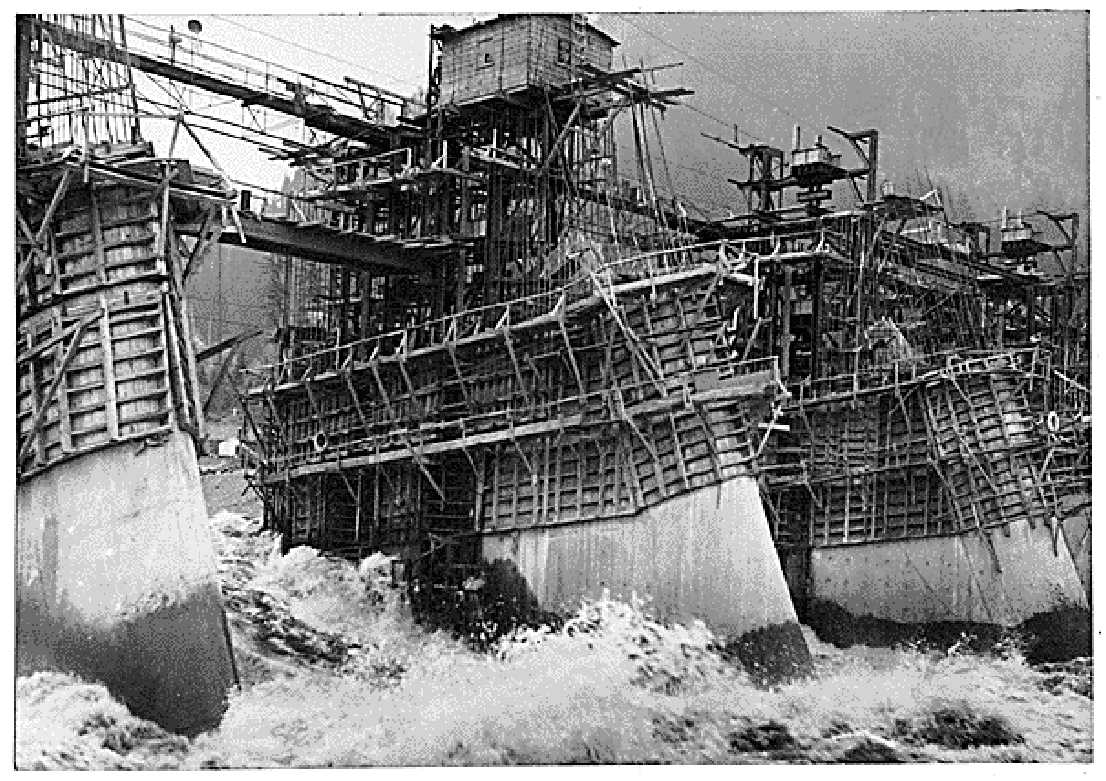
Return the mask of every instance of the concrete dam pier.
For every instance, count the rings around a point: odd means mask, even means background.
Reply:
[[[662,84],[674,66],[616,65],[617,41],[586,14],[505,14],[466,26],[430,25],[426,79],[418,100],[351,78],[341,81],[289,70],[174,28],[123,37],[121,16],[17,17],[17,583],[19,672],[61,668],[103,681],[136,712],[189,735],[217,724],[235,675],[195,462],[209,404],[234,394],[248,479],[285,551],[301,544],[354,560],[387,553],[421,616],[493,603],[502,587],[536,611],[571,612],[582,598],[644,596],[662,619],[706,621],[757,679],[768,684],[811,671],[800,619],[832,642],[862,643],[1024,632],[1041,660],[1089,654],[1091,577],[1089,276],[1076,211],[954,220],[938,186],[918,197],[887,178],[905,164],[872,127],[792,133],[785,148],[704,134],[727,158],[700,172],[731,195],[708,211],[678,193],[659,121],[692,91]],[[218,242],[268,254],[226,287],[250,286],[253,304],[238,301],[241,335],[227,335],[222,275],[213,307],[218,334],[204,343],[192,333],[185,284]],[[165,158],[142,138],[133,73],[188,86],[172,116]],[[204,144],[208,133],[243,142],[288,167],[281,189],[233,181]],[[201,398],[197,361],[229,351]],[[262,355],[235,352],[259,333],[273,334]],[[203,113],[243,107],[242,124]],[[198,149],[209,169],[173,153]],[[184,109],[201,91],[212,105]]]
[[[251,391],[248,411],[261,430],[297,432],[267,445],[259,480],[270,499],[268,521],[289,546],[308,543],[336,552],[382,549],[396,551],[411,563],[407,575],[425,595],[478,575],[484,567],[511,569],[522,599],[553,611],[576,608],[581,597],[603,593],[650,596],[655,609],[671,618],[701,618],[744,648],[749,664],[769,678],[808,672],[809,659],[780,568],[754,474],[760,421],[767,421],[785,396],[774,357],[746,360],[713,334],[757,295],[747,265],[716,243],[690,251],[668,250],[600,262],[546,293],[471,310],[350,343],[338,372],[330,349],[303,354],[271,369],[287,380]],[[443,362],[455,369],[443,377]]]
[[[810,674],[811,661],[772,541],[755,478],[737,477],[670,498],[631,516],[591,522],[491,533],[483,539],[483,558],[493,565],[509,561],[522,577],[531,595],[543,606],[569,613],[583,597],[598,598],[607,590],[613,597],[629,601],[633,595],[650,597],[649,608],[658,618],[686,623],[702,619],[731,647],[755,680],[770,683]]]
[[[225,203],[225,193],[196,181],[182,161],[154,159],[148,144],[64,145],[28,156],[17,170],[20,194],[19,217],[27,228],[19,243],[17,390],[18,448],[16,506],[17,673],[56,669],[101,682],[136,714],[189,736],[218,725],[234,680],[234,665],[193,443],[204,430],[181,275],[191,256],[180,252],[173,226],[174,215],[200,215]]]
[[[190,735],[216,727],[226,706],[227,691],[234,684],[232,650],[224,629],[222,600],[193,445],[187,434],[177,431],[153,446],[140,441],[115,445],[72,459],[64,469],[51,469],[17,486],[17,675],[40,670],[70,671],[92,681],[100,681],[135,714],[154,720],[168,729]]]
[[[784,524],[802,525],[791,533],[809,543],[801,552],[785,546],[783,555],[807,557],[792,582],[807,622],[824,638],[834,642],[890,642],[915,639],[955,642],[962,632],[993,640],[1012,630],[1023,636],[1027,658],[1048,661],[1091,655],[1088,518],[1069,509],[1079,493],[1065,490],[1060,472],[1048,469],[1057,447],[1036,419],[1028,387],[1040,370],[1037,351],[992,351],[969,359],[915,360],[896,374],[876,370],[866,375],[858,398],[848,391],[801,401],[802,415],[792,406],[790,444],[800,443],[801,469],[774,472]]]

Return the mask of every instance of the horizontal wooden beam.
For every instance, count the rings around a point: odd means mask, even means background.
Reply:
[[[241,234],[237,225],[227,225],[218,238],[221,243],[242,246],[259,251],[290,255],[308,260],[348,266],[358,270],[368,270],[383,273],[418,274],[426,270],[428,252],[425,248],[408,247],[397,241],[381,241],[371,235],[326,228],[318,225],[302,226],[294,222],[262,217],[247,211],[238,211]],[[203,228],[199,221],[175,224],[178,234],[199,236]]]
[[[251,330],[228,338],[221,341],[196,353],[196,361],[199,363],[211,358],[236,345],[244,341],[262,334],[262,330]]]
[[[265,484],[281,483],[287,478],[296,478],[309,475],[335,473],[343,469],[355,468],[410,459],[418,460],[426,456],[527,438],[576,428],[615,425],[641,417],[648,417],[684,406],[685,400],[680,394],[672,394],[666,398],[654,399],[624,408],[626,417],[596,420],[595,415],[589,412],[514,426],[508,426],[492,431],[456,437],[419,446],[410,445],[392,450],[348,458],[335,457],[331,460],[284,469],[276,469],[264,479]],[[690,394],[687,400],[692,404],[711,404],[762,395],[768,388],[779,387],[779,372],[774,368],[735,377],[716,388]],[[450,421],[463,430],[463,420]]]
[[[579,318],[585,311],[606,304],[605,297],[595,292],[558,311],[557,299],[549,297],[549,312],[520,321],[506,323],[502,328],[482,330],[461,338],[439,339],[426,346],[408,350],[401,355],[397,353],[381,355],[374,360],[379,364],[423,358],[450,350],[467,349],[487,342],[504,339],[507,333],[517,336],[527,332],[538,333],[558,328],[561,322]],[[716,278],[740,285],[755,284],[755,277],[739,272],[721,272],[716,265],[704,265],[689,270],[660,274],[649,279],[617,284],[603,289],[614,299],[646,291],[653,292],[699,279]],[[339,351],[348,351],[359,345],[379,347],[385,339],[403,337],[403,331],[395,331],[323,350],[288,360],[287,364],[309,366],[311,361]],[[336,372],[327,372],[314,376],[317,381],[334,380],[339,376]],[[286,391],[301,384],[297,381],[280,384],[275,391]],[[357,362],[351,368],[355,371],[369,366],[367,362]],[[247,397],[259,395],[262,390],[255,388],[248,391]],[[471,310],[465,314],[471,315],[480,310]],[[269,365],[261,368],[274,368],[279,365]],[[503,304],[487,308],[503,308]],[[637,258],[648,257],[648,253]]]

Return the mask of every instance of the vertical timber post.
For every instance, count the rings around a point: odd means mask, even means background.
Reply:
[[[793,270],[789,265],[783,269],[782,307],[780,311],[779,364],[781,379],[786,382],[789,377],[789,364],[791,339],[790,320],[792,305],[791,301],[792,293],[792,276]]]
[[[824,276],[823,262],[821,258],[815,258],[812,272],[813,280],[812,311],[810,337],[811,360],[810,375],[811,380],[816,380],[820,377],[821,361],[822,323]]]

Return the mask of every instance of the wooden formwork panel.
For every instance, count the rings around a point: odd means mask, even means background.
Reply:
[[[1034,429],[1025,398],[1017,394],[1014,379],[1008,374],[974,373],[951,377],[940,390],[930,394],[930,413],[934,422],[934,438],[940,453],[944,454],[952,465],[947,480],[965,518],[970,514],[982,524],[1002,524],[1009,520],[1046,521],[1051,514],[1050,499],[1044,492],[1050,488],[1051,478],[1043,469],[1041,442]]]
[[[348,377],[335,375],[306,382],[290,390],[277,389],[272,395],[274,416],[287,435],[273,455],[291,465],[329,458],[333,453],[352,452],[372,447],[368,440],[384,438],[400,444],[408,437],[424,443],[461,433],[457,426],[440,432],[424,421],[450,422],[464,420],[469,434],[502,427],[509,418],[527,419],[574,415],[584,410],[574,378],[570,380],[563,354],[549,338],[518,341],[516,359],[512,361],[500,343],[458,358],[461,376],[446,361],[416,360],[382,362],[373,367],[353,369]],[[324,433],[328,454],[318,451],[316,436]]]
[[[789,475],[776,480],[774,490],[791,498],[783,507],[789,540],[805,528],[811,545],[824,546],[937,535],[997,527],[1007,531],[1013,521],[1046,522],[1054,512],[1055,496],[1051,474],[1045,467],[1042,441],[1008,360],[994,358],[937,373],[928,379],[831,404],[812,404],[791,419],[801,441],[805,468],[800,485]],[[797,490],[804,485],[808,498]]]
[[[148,434],[165,429],[172,421],[168,360],[165,341],[166,316],[161,296],[148,301],[96,310],[84,318],[58,318],[43,343],[55,345],[20,365],[17,375],[17,426],[21,439],[32,434],[32,423],[50,386],[57,384],[56,393],[45,402],[48,406],[36,443],[39,454],[32,468],[41,468],[56,460],[110,441]],[[54,383],[66,354],[73,352],[60,380]],[[87,323],[78,334],[74,327]]]
[[[624,405],[646,403],[670,392],[682,392],[690,380],[702,384],[710,375],[722,383],[732,376],[732,358],[718,339],[677,337],[678,343],[666,349],[667,361],[649,344],[649,337],[665,334],[650,323],[670,322],[673,303],[688,310],[682,317],[711,334],[723,325],[710,290],[710,279],[700,278],[678,297],[670,293],[648,302],[646,295],[619,303],[620,316],[611,316],[603,306],[591,308],[581,320],[567,320],[563,330],[524,331],[513,335],[492,329],[484,340],[455,348],[388,356],[352,365],[347,371],[321,373],[261,392],[256,403],[267,411],[269,426],[280,433],[271,440],[268,455],[273,468],[291,467],[349,455],[394,449],[408,442],[426,443],[497,430],[531,421],[568,419],[580,415],[608,419],[615,379]],[[640,324],[641,336],[631,324]]]
[[[162,434],[195,415],[194,384],[189,374],[191,353],[180,327],[180,304],[172,292],[170,264],[175,262],[170,246],[170,228],[156,193],[124,186],[70,183],[48,226],[34,226],[45,235],[46,253],[32,253],[27,283],[19,292],[20,315],[17,332],[17,429],[20,446],[19,473],[23,478],[72,456],[115,442]]]
[[[753,448],[747,431],[747,413],[733,407],[718,415],[726,420],[726,425],[711,425],[698,412],[686,411],[638,424],[640,436],[626,424],[611,424],[601,429],[549,435],[520,442],[516,448],[501,448],[491,463],[493,474],[489,495],[483,499],[485,528],[499,531],[629,514],[669,497],[750,472]],[[723,441],[718,434],[729,433]]]
[[[492,478],[486,495],[481,497],[483,525],[485,529],[508,529],[567,520],[576,520],[630,514],[639,509],[642,477],[631,462],[633,443],[615,430],[605,432],[601,436],[572,434],[554,444],[552,438],[531,439],[521,444],[522,453],[503,448],[489,462]]]
[[[46,233],[47,252],[32,262],[27,286],[16,291],[22,311],[33,312],[44,306],[56,306],[63,315],[86,310],[99,301],[102,294],[109,298],[136,297],[159,293],[168,272],[163,246],[160,205],[156,196],[147,190],[123,186],[81,185],[70,183]]]
[[[377,550],[415,552],[424,541],[427,533],[449,535],[473,531],[475,520],[475,472],[464,459],[426,459],[421,467],[408,461],[353,468],[337,473],[312,474],[269,483],[262,488],[266,511],[266,525],[279,533],[285,550],[298,545],[309,545],[344,554]]]
[[[265,485],[279,492],[282,475],[328,474],[341,493],[343,482],[369,478],[375,467],[401,467],[418,482],[419,502],[398,502],[416,511],[403,517],[412,533],[434,523],[455,531],[502,530],[626,515],[670,497],[748,473],[756,445],[750,431],[766,414],[779,380],[772,360],[744,363],[723,337],[724,310],[740,298],[741,283],[699,268],[661,287],[631,281],[616,297],[565,297],[582,303],[577,315],[560,320],[539,308],[533,327],[486,329],[466,341],[438,343],[412,336],[415,348],[350,363],[347,371],[317,375],[254,393],[254,409],[265,410]],[[361,501],[361,518],[382,519],[392,515],[386,496]]]

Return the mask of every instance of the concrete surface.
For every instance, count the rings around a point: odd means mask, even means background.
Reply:
[[[191,439],[177,431],[161,444],[125,443],[79,457],[17,486],[17,674],[46,669],[69,670],[91,680],[100,680],[135,713],[178,732],[193,734],[216,725],[224,711],[227,689],[233,684],[233,665],[197,464]]]
[[[650,596],[656,615],[685,622],[698,617],[719,633],[735,639],[759,632],[751,648],[763,648],[762,654],[779,653],[778,643],[803,645],[796,655],[809,659],[762,507],[755,478],[739,477],[667,499],[635,516],[489,534],[483,538],[483,557],[490,562],[510,562],[518,571],[537,602],[548,610],[572,609],[582,597],[599,597],[606,588],[612,597]],[[795,631],[774,631],[794,624]]]

